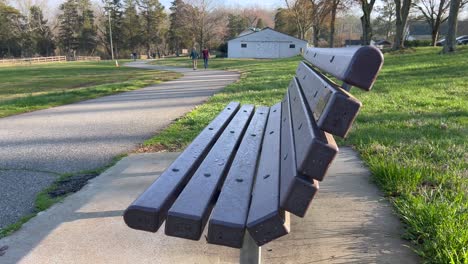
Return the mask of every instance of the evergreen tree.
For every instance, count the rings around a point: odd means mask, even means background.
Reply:
[[[163,7],[158,0],[141,0],[137,2],[140,9],[140,14],[142,29],[142,40],[148,56],[152,56],[155,51],[157,45],[162,43],[162,37],[163,23],[166,17]]]
[[[69,56],[74,56],[79,46],[80,40],[80,17],[78,13],[78,5],[76,0],[69,0],[60,5],[59,9],[62,13],[58,16],[59,22],[59,28],[58,41],[59,45],[63,52]]]
[[[89,0],[68,0],[59,6],[61,13],[59,16],[59,29],[58,42],[63,52],[65,52],[67,56],[86,55],[90,55],[94,53],[97,45],[97,36],[96,27],[94,24],[94,14],[91,8],[91,4]]]
[[[256,25],[256,28],[261,29],[263,29],[265,27],[262,19],[260,18],[259,18]]]
[[[293,22],[294,20],[292,13],[287,9],[283,8],[279,8],[276,13],[274,18],[275,26],[274,26],[277,31],[290,35],[300,37],[301,34],[299,32],[299,27]]]
[[[21,15],[19,11],[13,7],[8,5],[0,0],[0,57],[21,56],[21,47],[19,43],[21,33]]]
[[[53,54],[55,49],[55,44],[53,39],[53,35],[50,28],[47,24],[47,20],[45,20],[42,10],[39,6],[32,6],[30,9],[30,17],[29,26],[31,30],[30,36],[31,34],[34,44],[34,49],[35,53],[41,56],[49,56]]]
[[[237,37],[242,31],[246,30],[249,24],[249,23],[248,19],[243,16],[234,14],[229,14],[228,17],[228,32],[227,36],[229,40],[230,39]]]
[[[170,8],[171,12],[169,16],[170,23],[168,35],[169,45],[169,49],[177,54],[180,52],[183,47],[188,47],[190,40],[190,34],[187,32],[190,30],[187,26],[187,12],[188,6],[181,0],[175,0],[170,4],[172,4]]]
[[[110,11],[110,22],[112,30],[112,38],[113,42],[114,54],[118,59],[119,53],[120,48],[124,46],[123,25],[123,8],[121,0],[103,0],[105,6],[104,8],[106,12],[106,19],[102,20],[103,24],[102,28],[104,28],[104,36],[105,46],[109,53],[109,55],[111,54],[110,49],[110,36],[109,21],[108,17]]]
[[[126,49],[133,53],[137,50],[140,45],[141,41],[141,29],[139,16],[137,13],[137,5],[136,0],[124,0],[124,6],[122,26],[122,32],[124,45]]]
[[[79,8],[80,15],[79,20],[79,37],[78,35],[79,46],[78,48],[79,54],[86,55],[93,55],[97,45],[97,32],[96,27],[94,21],[94,14],[91,8],[91,4],[89,0],[79,0],[78,4]]]

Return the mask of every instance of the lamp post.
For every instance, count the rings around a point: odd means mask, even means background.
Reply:
[[[111,2],[107,2],[108,6],[108,13],[109,29],[109,34],[111,50],[111,57],[113,61],[114,59],[113,42],[112,34],[111,17],[110,13],[111,13],[110,5],[108,4]]]

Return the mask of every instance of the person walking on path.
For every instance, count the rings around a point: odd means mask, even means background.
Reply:
[[[197,62],[199,55],[196,49],[194,48],[192,48],[192,50],[190,54],[190,58],[192,59],[193,70],[196,70],[197,68]]]
[[[204,62],[204,67],[206,70],[208,66],[208,62],[210,55],[209,50],[205,47],[202,51],[202,54]]]

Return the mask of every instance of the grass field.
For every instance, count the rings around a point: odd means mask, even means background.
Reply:
[[[125,91],[141,88],[153,83],[172,79],[180,76],[175,73],[153,71],[124,67],[115,67],[114,62],[107,61],[99,62],[72,62],[47,64],[24,66],[0,67],[0,117],[47,108]]]
[[[468,263],[468,85],[468,47],[463,47],[454,55],[438,55],[440,48],[421,48],[401,54],[386,54],[384,67],[371,93],[352,89],[352,93],[363,102],[363,108],[347,140],[341,140],[340,144],[352,145],[359,151],[372,172],[374,180],[395,207],[405,225],[404,237],[412,242],[413,248],[427,263]],[[214,96],[206,103],[175,122],[164,131],[144,144],[146,149],[180,150],[190,142],[205,125],[230,101],[260,105],[271,105],[282,98],[300,58],[276,60],[248,60],[212,59],[209,68],[238,70],[244,72],[241,81],[233,84]],[[176,66],[190,66],[187,58],[159,60],[155,63]]]

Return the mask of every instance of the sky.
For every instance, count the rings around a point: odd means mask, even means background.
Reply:
[[[226,6],[235,6],[233,7],[240,6],[244,7],[247,6],[257,6],[261,7],[274,9],[276,8],[284,5],[284,0],[267,0],[269,1],[261,0],[214,0],[215,3],[223,4]],[[58,5],[64,1],[65,0],[49,0],[49,7],[53,8],[58,6]],[[170,8],[170,3],[174,0],[160,0],[161,4],[162,3],[165,8]],[[99,0],[92,0],[95,2],[102,2]]]
[[[227,7],[234,7],[232,8],[241,7],[248,7],[253,6],[273,10],[285,6],[284,0],[212,0],[214,5],[218,4]],[[20,2],[29,2],[30,4],[43,3],[47,3],[48,8],[44,10],[45,15],[49,17],[53,17],[58,11],[58,7],[64,0],[10,0],[9,2],[13,4]],[[167,10],[170,6],[173,0],[160,0],[160,1]],[[463,19],[468,18],[468,7],[460,13],[460,18]],[[349,11],[359,16],[360,11],[359,7],[356,6]],[[102,0],[90,0],[93,2],[100,4],[102,4]],[[381,5],[381,0],[377,0],[377,5]]]
[[[214,5],[221,5],[227,7],[234,7],[232,8],[241,7],[249,7],[253,6],[273,10],[284,6],[284,0],[212,0]],[[53,18],[58,11],[58,6],[66,0],[10,0],[9,2],[15,6],[18,6],[18,2],[29,2],[29,4],[34,4],[38,3],[40,6],[44,6],[44,4],[48,7],[43,10],[46,17]],[[171,5],[172,0],[159,0],[164,7],[168,10]],[[91,0],[91,1],[100,5],[102,4],[102,0]]]

